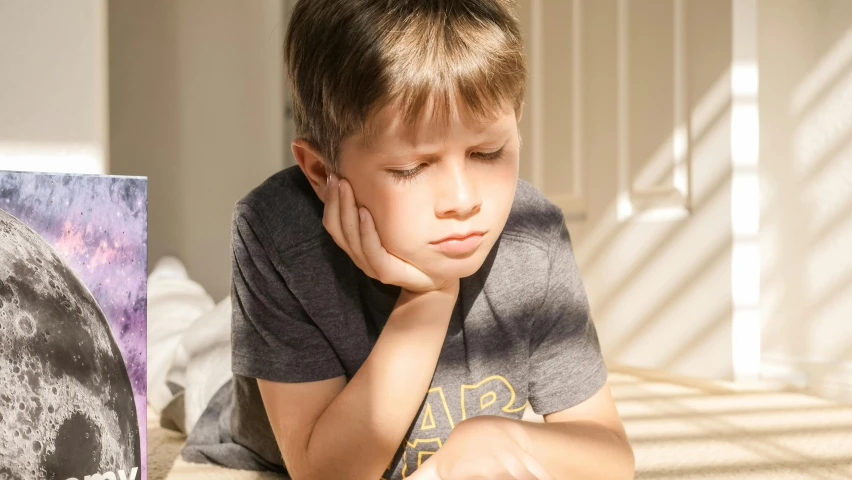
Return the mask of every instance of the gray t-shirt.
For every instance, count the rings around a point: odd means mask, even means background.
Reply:
[[[236,204],[233,217],[232,346],[234,379],[219,390],[188,439],[183,455],[187,461],[217,464],[234,468],[286,472],[257,388],[256,378],[280,382],[311,382],[343,375],[350,380],[366,359],[393,308],[400,289],[368,278],[334,242],[322,225],[323,205],[297,165],[275,174]],[[481,415],[497,415],[520,419],[527,401],[540,416],[572,407],[597,393],[607,380],[607,371],[561,210],[527,182],[519,180],[506,226],[479,271],[463,279],[431,384],[421,407],[383,477],[388,480],[407,477],[444,443],[453,427],[466,418]]]

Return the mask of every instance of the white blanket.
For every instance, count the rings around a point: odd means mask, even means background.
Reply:
[[[169,404],[180,405],[174,401],[183,396],[183,415],[172,415],[177,422],[177,427],[185,433],[192,429],[215,392],[232,377],[230,338],[231,301],[229,297],[215,304],[202,286],[190,279],[183,264],[175,257],[165,257],[157,262],[148,280],[148,402],[159,415]]]

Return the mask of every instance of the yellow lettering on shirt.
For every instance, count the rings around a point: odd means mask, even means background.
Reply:
[[[502,399],[499,404],[503,412],[510,413],[518,412],[526,407],[526,403],[519,406],[515,406],[516,393],[514,389],[508,381],[503,377],[499,375],[495,375],[489,377],[474,385],[461,385],[460,400],[461,406],[462,420],[478,415],[496,402],[498,398]],[[470,401],[478,398],[479,401]],[[476,411],[476,405],[480,407]]]

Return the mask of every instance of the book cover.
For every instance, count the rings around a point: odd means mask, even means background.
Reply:
[[[138,177],[0,172],[0,479],[99,480],[146,480],[146,461],[147,179]]]

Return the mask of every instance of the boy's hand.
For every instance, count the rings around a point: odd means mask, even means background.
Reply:
[[[330,174],[328,181],[328,195],[325,202],[323,218],[323,225],[335,241],[350,257],[356,265],[369,276],[383,283],[397,285],[412,292],[421,293],[438,290],[451,290],[458,285],[459,279],[446,279],[431,277],[413,265],[389,253],[382,245],[370,212],[364,207],[358,208],[351,185],[344,179],[338,180],[335,174]]]
[[[446,443],[410,476],[409,480],[471,480],[475,479],[500,480],[554,480],[544,469],[523,447],[526,443],[518,425],[511,425],[512,420],[500,417],[482,416],[465,420],[453,429]]]

